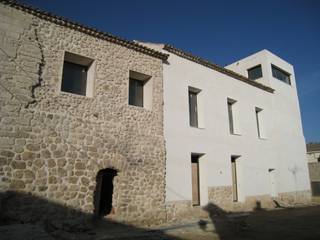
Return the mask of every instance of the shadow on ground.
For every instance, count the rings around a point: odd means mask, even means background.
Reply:
[[[0,239],[5,240],[13,240],[18,239],[29,240],[46,240],[57,239],[68,240],[75,239],[79,240],[86,239],[90,240],[105,239],[163,239],[178,240],[179,238],[166,235],[161,231],[146,229],[120,223],[103,218],[98,218],[91,214],[85,213],[32,195],[18,192],[9,191],[4,193],[0,193]]]
[[[261,203],[257,201],[256,208],[251,212],[233,213],[227,212],[215,205],[210,203],[203,209],[208,212],[210,219],[213,224],[213,238],[200,238],[203,239],[257,239],[261,240],[278,239],[285,240],[312,239],[316,240],[320,239],[320,230],[319,226],[320,214],[320,206],[300,207],[296,208],[284,206],[276,202],[275,205],[277,209],[271,210],[265,210],[261,208]],[[206,225],[209,223],[204,221],[199,221],[199,227],[204,231],[206,231]]]
[[[107,219],[102,219],[96,218],[91,214],[86,213],[40,198],[27,194],[10,191],[4,193],[0,193],[0,240],[17,240],[21,239],[26,240],[86,240],[105,240],[110,239],[117,240],[121,239],[176,240],[182,239],[193,240],[244,239],[275,240],[320,239],[320,230],[319,226],[320,212],[320,206],[293,208],[289,208],[280,204],[275,205],[279,209],[270,211],[262,209],[258,202],[254,211],[250,212],[234,213],[228,212],[211,203],[203,209],[208,212],[209,217],[198,221],[171,224],[155,229],[157,230],[128,225]]]

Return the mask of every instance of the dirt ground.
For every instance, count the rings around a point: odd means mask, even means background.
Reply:
[[[109,221],[100,221],[92,223],[88,226],[79,225],[77,222],[65,224],[60,222],[45,226],[41,225],[23,224],[18,224],[4,225],[0,226],[0,239],[3,240],[61,240],[105,240],[109,239],[118,240],[132,239],[151,240],[195,240],[244,239],[275,240],[279,239],[284,240],[308,239],[320,240],[320,205],[313,206],[294,208],[281,208],[267,211],[262,209],[252,212],[243,214],[247,217],[245,222],[234,223],[229,213],[220,214],[210,210],[210,218],[202,219],[195,219],[188,221],[168,224],[150,229],[138,228]]]
[[[316,206],[295,208],[283,208],[270,211],[260,210],[250,213],[246,221],[247,226],[239,227],[227,218],[219,216],[215,220],[213,215],[210,219],[204,219],[197,224],[165,231],[168,235],[176,237],[179,239],[189,240],[194,239],[200,240],[233,239],[257,239],[262,240],[266,239],[281,240],[309,239],[320,240],[320,205]]]

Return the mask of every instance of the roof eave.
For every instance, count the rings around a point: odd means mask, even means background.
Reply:
[[[239,74],[228,69],[222,67],[216,64],[210,62],[199,57],[193,55],[184,51],[167,44],[165,44],[163,49],[169,52],[189,60],[202,65],[206,67],[210,68],[219,72],[227,75],[241,81],[258,88],[271,93],[274,93],[275,90],[269,87],[259,83],[253,81]]]
[[[160,52],[147,47],[141,45],[132,41],[127,40],[117,37],[105,32],[97,30],[97,29],[83,25],[74,21],[70,20],[36,8],[11,0],[0,0],[0,2],[4,4],[14,8],[25,12],[35,16],[44,20],[52,22],[58,25],[64,26],[77,31],[82,32],[91,36],[112,42],[119,45],[123,46],[153,57],[161,59],[162,61],[166,61],[169,55]]]

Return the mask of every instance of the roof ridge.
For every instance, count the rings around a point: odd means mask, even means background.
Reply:
[[[112,42],[117,44],[134,50],[145,54],[154,57],[158,58],[164,61],[168,59],[168,55],[142,45],[126,39],[118,37],[106,32],[101,31],[95,28],[84,25],[72,20],[54,14],[26,4],[13,0],[0,0],[0,2],[4,4],[14,8],[28,13],[40,18],[54,23],[63,26],[79,31],[92,36],[98,38]]]
[[[210,62],[209,61],[177,48],[173,47],[172,45],[166,44],[165,44],[163,49],[184,58],[202,65],[209,68],[213,69],[221,73],[225,74],[243,82],[261,89],[266,91],[272,93],[275,91],[273,88],[269,87],[257,82],[253,81],[248,78],[233,71],[220,66],[218,64]]]

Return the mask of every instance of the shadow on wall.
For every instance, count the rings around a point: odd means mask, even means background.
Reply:
[[[43,233],[47,234],[48,239],[77,239],[121,239],[179,239],[178,238],[167,235],[162,232],[124,224],[113,221],[111,219],[101,218],[89,213],[85,213],[51,201],[25,193],[10,191],[0,193],[0,231],[1,239],[40,239],[29,234],[25,229],[31,226],[37,226]],[[20,227],[13,230],[11,236],[7,230],[13,227]],[[16,231],[24,232],[25,234],[20,234]],[[34,234],[38,236],[39,232]]]

